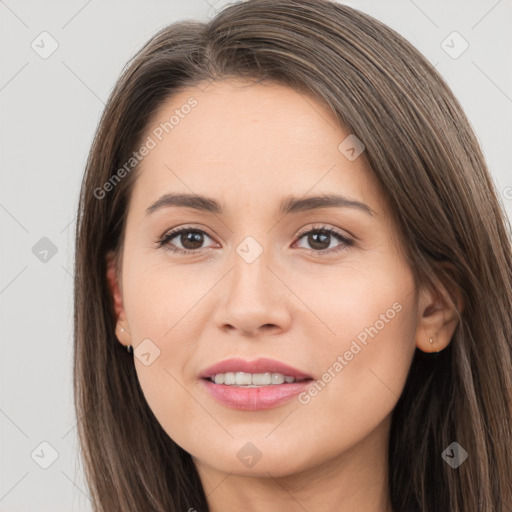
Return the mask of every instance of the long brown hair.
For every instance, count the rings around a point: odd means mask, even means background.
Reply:
[[[458,101],[432,65],[399,34],[371,17],[352,8],[325,0],[251,0],[230,5],[208,23],[189,21],[171,24],[157,33],[128,64],[110,95],[90,152],[81,189],[76,236],[74,339],[74,393],[81,453],[95,511],[208,511],[206,497],[192,458],[164,432],[145,400],[130,356],[115,337],[116,319],[106,277],[106,253],[111,250],[121,256],[128,200],[137,175],[136,167],[114,183],[113,176],[129,159],[146,133],[151,115],[179,89],[230,77],[272,81],[308,94],[327,104],[340,124],[364,142],[366,157],[390,204],[408,260],[418,284],[435,288],[440,281],[455,298],[454,289],[462,295],[465,304],[449,347],[432,357],[416,350],[405,387],[393,413],[389,450],[389,483],[393,512],[506,512],[512,504],[512,266],[510,226],[493,187],[479,144]],[[468,459],[456,469],[446,463],[441,453],[454,441],[468,452]]]

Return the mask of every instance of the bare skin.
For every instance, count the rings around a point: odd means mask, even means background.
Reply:
[[[148,367],[134,356],[137,374],[149,406],[169,436],[194,457],[212,512],[242,511],[379,512],[390,510],[387,467],[387,451],[391,414],[402,391],[416,346],[426,352],[446,348],[457,324],[455,311],[439,296],[415,286],[411,271],[394,237],[398,237],[386,201],[373,176],[363,153],[352,162],[337,148],[349,134],[339,127],[325,105],[285,87],[228,80],[212,83],[205,90],[190,88],[169,99],[155,117],[147,134],[193,96],[198,103],[144,158],[129,206],[120,281],[116,281],[112,254],[108,274],[118,321],[116,333],[121,344],[137,346],[147,337],[161,352]],[[330,368],[331,379],[316,394],[295,398],[268,410],[250,411],[232,408],[218,402],[205,391],[199,373],[210,365],[231,357],[277,359],[321,380]],[[354,206],[328,207],[280,215],[279,206],[287,196],[300,197],[335,193],[365,204],[373,213]],[[209,196],[221,204],[222,214],[175,206],[161,208],[146,216],[146,209],[167,192]],[[204,232],[194,246],[187,237],[178,235],[161,248],[155,242],[176,226]],[[236,250],[248,236],[257,241],[263,252],[249,264]],[[236,455],[249,442],[261,457],[251,468]],[[347,352],[371,325],[379,331],[352,357]],[[320,227],[329,228],[353,241],[347,244],[331,234],[325,237],[303,234]],[[193,254],[172,253],[169,248],[195,250]],[[342,370],[333,369],[339,355],[343,360]]]

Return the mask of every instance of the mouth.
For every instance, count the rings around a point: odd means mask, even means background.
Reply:
[[[209,394],[218,402],[233,409],[248,410],[254,411],[273,408],[286,402],[295,396],[312,381],[313,377],[290,366],[275,360],[262,358],[252,362],[239,359],[232,359],[223,361],[201,372],[200,378]]]

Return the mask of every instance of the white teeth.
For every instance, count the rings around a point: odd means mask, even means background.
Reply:
[[[229,372],[224,374],[224,384],[228,385],[232,385],[236,383],[236,378],[235,373],[231,372]]]
[[[249,387],[255,387],[267,385],[277,385],[285,383],[292,383],[297,381],[293,376],[287,376],[283,374],[266,372],[264,373],[254,374],[243,372],[228,372],[223,374],[217,374],[211,377],[210,380],[217,384],[231,385]]]
[[[284,375],[277,373],[272,373],[271,378],[271,383],[274,384],[282,384],[285,382],[286,378],[291,379],[290,382],[293,382],[295,379],[292,377],[285,377]]]
[[[268,373],[258,374],[252,374],[252,384],[261,386],[262,385],[270,385],[272,381],[272,377],[271,373],[266,372]]]
[[[236,376],[236,385],[249,385],[253,384],[252,379],[251,373],[237,372],[235,378]]]

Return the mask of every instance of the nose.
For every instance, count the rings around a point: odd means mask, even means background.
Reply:
[[[225,277],[223,286],[218,290],[220,299],[215,310],[214,321],[218,328],[226,332],[231,331],[247,337],[255,337],[279,333],[288,329],[290,322],[289,298],[293,295],[288,289],[275,264],[269,250],[265,249],[257,259],[250,263],[235,252],[233,256],[233,265],[229,273]]]

